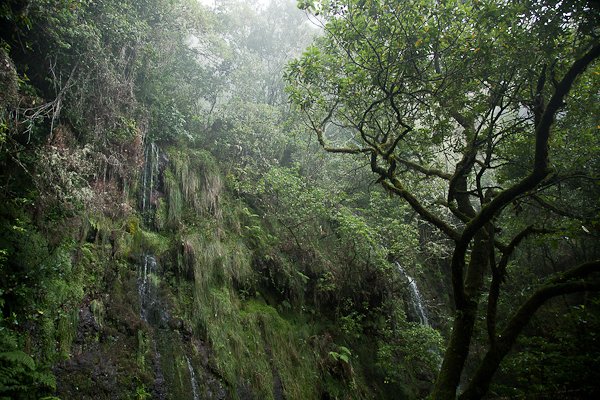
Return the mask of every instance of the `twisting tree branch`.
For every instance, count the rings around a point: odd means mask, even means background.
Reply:
[[[457,276],[457,281],[462,281],[463,271],[465,264],[465,257],[469,244],[477,232],[481,229],[505,206],[518,196],[536,187],[549,174],[548,161],[548,142],[552,124],[556,114],[562,105],[576,78],[587,69],[590,64],[600,56],[600,44],[596,44],[592,49],[579,59],[574,62],[558,85],[535,130],[536,143],[535,148],[535,159],[532,172],[522,180],[513,186],[501,192],[476,215],[465,227],[460,239],[456,243],[452,261],[452,274]],[[459,310],[466,304],[462,287],[455,288],[455,304]]]
[[[484,358],[464,393],[458,399],[463,400],[479,399],[487,392],[493,376],[503,359],[509,352],[521,332],[533,315],[545,302],[554,297],[562,295],[584,291],[600,291],[600,280],[589,281],[581,279],[600,272],[600,259],[574,267],[549,279],[547,283],[534,292],[511,317],[494,344],[490,346]]]
[[[427,176],[435,176],[441,178],[445,180],[451,180],[452,175],[443,171],[432,168],[425,167],[420,164],[401,158],[396,157],[396,160],[400,163],[413,170],[421,173]]]
[[[504,282],[506,275],[506,268],[511,257],[518,245],[528,236],[534,234],[543,234],[550,233],[553,231],[542,229],[538,229],[530,225],[516,235],[506,248],[502,252],[502,256],[498,265],[492,264],[492,279],[488,295],[488,300],[486,321],[490,345],[495,345],[496,339],[496,320],[498,300],[500,293],[500,285]]]

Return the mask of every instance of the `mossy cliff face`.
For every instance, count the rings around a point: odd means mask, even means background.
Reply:
[[[120,213],[104,206],[59,222],[53,231],[41,232],[16,205],[14,211],[19,217],[9,238],[15,267],[35,271],[34,265],[47,265],[39,300],[32,305],[24,300],[29,291],[14,293],[11,305],[29,304],[30,318],[0,338],[16,350],[11,354],[12,370],[24,370],[10,379],[16,383],[10,393],[15,398],[34,398],[51,393],[62,399],[317,399],[321,398],[362,399],[377,397],[414,398],[425,392],[433,374],[416,374],[410,369],[396,368],[402,354],[410,354],[422,371],[437,363],[435,348],[439,339],[431,328],[407,323],[398,298],[378,291],[353,290],[355,281],[335,278],[352,272],[359,283],[365,275],[380,282],[387,278],[390,270],[354,261],[344,264],[338,252],[327,252],[328,242],[320,248],[298,248],[278,238],[278,222],[254,212],[245,200],[228,189],[214,158],[206,151],[183,146],[163,147],[153,144],[140,154],[146,154],[137,182],[120,195]],[[414,344],[421,346],[415,357],[410,350]],[[27,391],[17,384],[29,380]]]
[[[28,399],[55,396],[64,399],[230,399],[398,398],[398,392],[417,397],[429,383],[433,363],[423,363],[437,339],[430,329],[408,325],[401,308],[401,293],[374,230],[368,226],[364,210],[351,210],[338,195],[331,200],[324,182],[315,186],[295,165],[294,149],[306,146],[287,137],[300,125],[284,106],[256,104],[244,95],[221,104],[233,87],[244,87],[256,78],[237,82],[245,73],[221,74],[240,61],[256,73],[255,58],[240,54],[220,18],[238,20],[237,7],[213,13],[192,1],[85,2],[26,0],[0,7],[0,322],[0,398]],[[201,62],[189,42],[190,36],[207,37],[210,50],[223,65]],[[425,378],[411,371],[416,358]],[[410,345],[418,342],[422,351],[415,358]],[[212,102],[211,110],[202,116],[205,102]],[[398,335],[409,326],[412,335]],[[399,229],[385,235],[398,237]],[[286,25],[288,18],[276,19]]]
[[[160,166],[147,168],[152,174],[145,179],[153,181],[151,194],[143,193],[144,183],[140,185],[140,196],[147,197],[146,209],[130,215],[126,221],[107,221],[96,224],[93,240],[80,246],[86,268],[94,265],[104,273],[88,285],[83,285],[71,311],[64,343],[59,343],[65,360],[57,363],[53,370],[57,378],[57,395],[61,398],[107,398],[223,399],[227,398],[296,399],[319,398],[322,391],[320,380],[322,356],[311,343],[318,332],[307,324],[306,317],[289,309],[284,317],[276,307],[267,304],[259,290],[260,277],[253,269],[254,252],[243,237],[243,219],[247,213],[245,205],[226,193],[215,162],[207,152],[194,150],[187,152],[177,150],[159,151]],[[140,287],[143,283],[153,294],[152,300],[144,300]],[[151,269],[145,264],[151,255],[155,264]],[[103,239],[106,235],[114,237],[113,242]]]
[[[162,267],[154,283],[159,291],[159,299],[169,316],[166,326],[152,326],[147,340],[155,345],[155,354],[160,354],[162,373],[172,398],[184,398],[195,395],[189,365],[195,373],[200,398],[313,398],[317,396],[316,387],[315,360],[310,357],[310,349],[304,344],[301,326],[294,329],[274,308],[265,304],[257,290],[257,277],[252,265],[253,251],[246,245],[242,230],[243,204],[234,200],[224,191],[223,182],[215,161],[210,154],[200,150],[183,151],[179,148],[166,150],[167,165],[159,171],[162,196],[156,200],[156,211],[150,223],[169,244],[169,250],[160,252],[159,263]],[[161,246],[155,245],[142,251],[157,254]]]

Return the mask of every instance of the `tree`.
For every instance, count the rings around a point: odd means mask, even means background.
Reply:
[[[552,255],[569,267],[539,282],[527,283],[535,288],[510,317],[498,322],[498,303],[509,262],[521,244],[534,235],[548,235],[575,243],[590,241],[597,250],[598,185],[597,166],[599,143],[593,118],[582,115],[581,108],[598,115],[597,97],[598,74],[589,71],[600,55],[597,6],[591,2],[561,1],[451,1],[334,0],[328,1],[300,1],[298,5],[321,18],[325,34],[286,70],[290,101],[304,114],[309,127],[325,151],[367,158],[381,186],[405,201],[421,216],[455,243],[450,265],[454,308],[452,331],[432,396],[437,399],[456,399],[479,314],[485,313],[488,341],[486,351],[459,398],[479,398],[487,392],[493,375],[534,313],[550,298],[574,292],[600,290],[600,260],[595,249],[581,263],[559,251]],[[584,187],[585,197],[569,204],[572,194],[563,194],[562,187]]]

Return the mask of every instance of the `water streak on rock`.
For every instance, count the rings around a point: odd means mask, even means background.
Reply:
[[[150,143],[146,148],[144,154],[144,168],[142,178],[141,205],[142,213],[146,222],[148,221],[152,203],[152,197],[158,181],[159,169],[159,158],[160,154],[159,149],[154,143]]]
[[[199,388],[194,369],[187,355],[185,355],[185,357],[190,375],[190,380],[192,389],[193,399],[194,400],[200,400],[199,393]]]
[[[146,322],[148,322],[148,318],[152,309],[156,303],[156,289],[151,279],[156,276],[157,268],[157,263],[155,257],[147,254],[143,256],[143,260],[140,265],[141,267],[138,272],[138,290],[140,301],[140,317]]]
[[[400,273],[407,279],[409,283],[411,302],[411,306],[413,310],[415,315],[419,320],[420,323],[424,325],[429,325],[427,314],[422,297],[419,290],[417,285],[415,279],[408,275],[402,266],[396,261],[396,265]]]

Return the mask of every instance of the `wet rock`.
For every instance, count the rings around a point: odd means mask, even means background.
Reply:
[[[239,383],[236,390],[238,398],[241,400],[252,400],[255,398],[254,397],[250,388],[250,385],[247,383]]]
[[[75,337],[73,343],[72,353],[78,355],[79,355],[88,349],[97,345],[100,337],[101,326],[96,319],[92,311],[88,305],[83,305],[79,311],[79,319]]]
[[[285,400],[283,385],[279,374],[274,368],[273,373],[273,396],[275,400]]]
[[[211,358],[210,349],[208,345],[202,340],[196,338],[192,338],[192,345],[195,352],[198,356],[203,367],[205,368],[209,368],[209,362]]]
[[[92,352],[85,352],[66,361],[57,365],[53,371],[57,377],[57,391],[63,399],[87,399],[91,398],[100,399],[107,399],[114,398],[115,390],[119,387],[117,379],[117,367],[110,359],[103,357],[100,353]]]
[[[168,325],[171,330],[178,331],[183,331],[184,325],[184,321],[180,318],[172,318],[168,320]]]
[[[205,399],[212,400],[224,400],[230,398],[226,390],[218,378],[213,375],[209,374],[204,376],[205,388]]]

